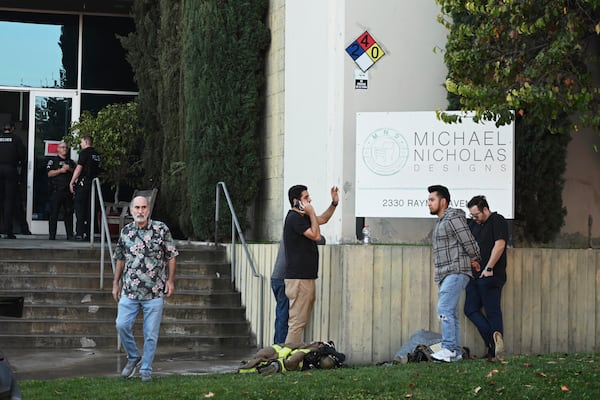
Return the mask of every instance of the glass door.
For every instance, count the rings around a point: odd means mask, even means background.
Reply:
[[[27,176],[27,218],[30,225],[30,229],[33,234],[48,235],[49,198],[48,181],[46,167],[48,158],[56,154],[56,146],[68,133],[72,122],[79,118],[80,103],[79,96],[76,91],[56,90],[31,91],[29,109],[30,107]],[[57,235],[65,235],[64,216],[59,214]],[[71,155],[76,157],[73,151]]]

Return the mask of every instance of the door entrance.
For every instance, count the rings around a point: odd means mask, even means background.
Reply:
[[[27,174],[27,203],[26,208],[27,218],[30,224],[30,229],[33,234],[48,234],[49,198],[48,181],[46,167],[48,158],[56,154],[56,146],[68,133],[72,122],[79,118],[79,97],[75,91],[56,90],[52,91],[39,90],[30,92],[29,117],[28,157]],[[64,216],[59,215],[57,235],[65,235]]]

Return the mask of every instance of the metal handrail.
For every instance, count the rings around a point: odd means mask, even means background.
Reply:
[[[260,295],[259,298],[259,316],[258,321],[257,346],[262,349],[263,343],[264,305],[264,279],[263,275],[257,272],[252,259],[249,249],[242,231],[229,194],[226,184],[221,181],[216,184],[216,198],[215,221],[215,247],[218,242],[218,232],[220,196],[219,187],[221,187],[225,196],[232,218],[231,237],[231,281],[235,282],[235,267],[236,263],[235,250],[235,236],[236,230],[242,244],[251,269],[253,277],[259,278]]]
[[[100,235],[101,239],[100,265],[100,288],[103,289],[104,271],[104,258],[105,244],[108,248],[111,262],[113,276],[115,271],[115,262],[113,258],[113,252],[111,243],[110,232],[108,226],[107,215],[105,207],[99,178],[94,178],[92,182],[90,225],[90,246],[94,247],[95,215],[95,200],[97,195],[100,207],[102,217],[101,220],[101,230]]]

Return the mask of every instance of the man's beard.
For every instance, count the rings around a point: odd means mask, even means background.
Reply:
[[[146,216],[142,215],[137,215],[134,217],[134,221],[138,223],[141,223],[146,222],[147,218]]]

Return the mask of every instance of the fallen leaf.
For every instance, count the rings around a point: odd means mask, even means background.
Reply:
[[[249,392],[247,391],[242,391],[241,394],[245,396],[249,394]]]
[[[532,364],[528,362],[526,363],[524,363],[524,367],[528,368],[532,366]]]
[[[490,385],[492,386],[496,384],[496,382],[494,381],[490,381],[489,384]]]
[[[206,398],[210,398],[214,397],[214,393],[213,392],[210,392],[203,394],[203,397]]]
[[[538,372],[537,375],[543,377],[547,377],[547,376],[546,374],[542,372]]]
[[[564,385],[562,385],[561,388],[562,391],[565,392],[569,392],[569,390],[568,386]]]
[[[490,378],[495,374],[499,373],[499,370],[495,369],[491,370],[486,376],[486,378]]]
[[[412,398],[412,394],[407,394],[403,397],[408,398]]]
[[[475,394],[479,393],[480,390],[481,392],[481,387],[479,386],[474,389]]]
[[[408,386],[412,388],[413,387],[417,385],[414,383],[409,383],[409,385]]]

